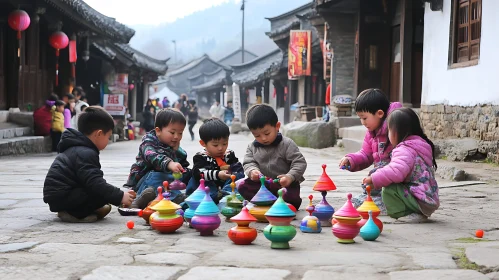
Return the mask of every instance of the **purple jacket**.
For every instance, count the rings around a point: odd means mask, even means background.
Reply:
[[[346,155],[350,163],[350,171],[354,172],[362,170],[370,166],[374,163],[375,168],[386,165],[390,162],[390,153],[393,148],[388,139],[388,131],[386,118],[381,127],[374,131],[367,131],[364,140],[361,150],[358,152]],[[402,107],[402,104],[398,102],[392,102],[388,110],[387,117],[394,110]]]
[[[391,157],[391,162],[387,165],[379,169],[371,175],[374,187],[378,189],[383,187],[387,187],[395,183],[410,183],[409,192],[417,199],[422,211],[426,216],[430,216],[439,206],[439,202],[438,187],[432,166],[433,156],[431,146],[425,140],[418,136],[413,135],[408,137],[404,141],[400,143],[393,149]]]

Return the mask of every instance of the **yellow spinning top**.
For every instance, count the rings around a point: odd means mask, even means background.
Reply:
[[[371,210],[373,213],[378,212],[380,212],[380,210],[377,205],[376,205],[372,199],[371,194],[371,186],[368,186],[366,187],[367,197],[361,206],[358,208],[357,209],[358,212],[367,212]]]
[[[179,209],[182,207],[175,203],[170,200],[170,194],[168,190],[168,186],[166,183],[166,191],[165,189],[166,195],[164,195],[164,199],[159,202],[151,208],[151,210],[156,211],[160,213],[167,214],[172,214],[174,213]]]

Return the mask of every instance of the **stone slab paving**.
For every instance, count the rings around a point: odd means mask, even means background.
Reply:
[[[11,279],[238,279],[304,279],[490,279],[496,278],[497,259],[499,232],[496,227],[495,206],[499,201],[496,185],[462,185],[438,181],[452,187],[441,189],[442,205],[427,224],[413,225],[398,224],[388,217],[380,217],[385,223],[385,229],[376,242],[366,242],[357,236],[355,244],[345,245],[337,243],[329,228],[324,228],[321,234],[304,234],[299,232],[291,243],[291,250],[270,250],[270,243],[262,234],[265,223],[252,223],[260,233],[251,246],[236,246],[227,237],[227,231],[236,224],[224,222],[212,237],[202,237],[194,230],[184,225],[176,234],[160,234],[150,229],[140,217],[121,217],[115,208],[104,220],[91,224],[68,224],[60,222],[55,213],[51,213],[42,200],[43,181],[55,155],[44,155],[1,158],[0,185],[0,278]],[[301,192],[304,206],[308,204],[307,195],[314,194],[314,202],[320,201],[320,195],[312,190],[312,186],[322,172],[321,165],[326,162],[328,173],[339,189],[328,193],[327,199],[336,210],[343,205],[349,192],[355,195],[361,192],[360,184],[367,171],[353,173],[337,169],[337,163],[344,154],[338,147],[319,150],[303,148],[308,166]],[[139,141],[114,143],[101,153],[101,163],[107,182],[120,187],[124,183],[137,152]],[[460,271],[451,257],[456,249],[466,251],[469,259],[485,267],[487,276],[476,271]],[[230,146],[241,161],[251,138],[243,134],[231,136]],[[182,142],[190,157],[201,148],[198,143],[187,140]],[[477,228],[485,229],[485,241],[477,244],[473,236]],[[300,221],[307,213],[300,210],[292,224],[298,228]],[[127,229],[126,224],[130,219],[136,223],[134,229]]]

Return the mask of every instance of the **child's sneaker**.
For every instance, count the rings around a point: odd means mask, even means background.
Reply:
[[[92,223],[97,221],[98,219],[97,215],[95,214],[90,215],[82,219],[79,219],[75,217],[64,211],[65,212],[58,212],[58,216],[63,222],[74,223]]]
[[[403,223],[425,223],[428,219],[428,217],[424,215],[417,213],[413,213],[406,216],[398,218],[397,221]]]
[[[98,219],[102,219],[110,213],[112,208],[110,204],[107,204],[102,207],[96,210],[95,213],[97,215]]]
[[[156,195],[155,190],[152,188],[147,188],[139,195],[141,196],[137,197],[133,202],[132,201],[131,208],[134,208],[143,209],[147,207],[148,203],[155,199]]]

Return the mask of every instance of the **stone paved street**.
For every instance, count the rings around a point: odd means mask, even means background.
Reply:
[[[177,279],[181,280],[200,279],[276,279],[305,279],[309,280],[332,279],[499,279],[494,272],[499,270],[499,229],[497,222],[499,196],[495,185],[479,184],[464,186],[440,180],[442,205],[427,224],[411,225],[388,223],[392,220],[384,216],[385,229],[376,242],[365,242],[358,236],[354,245],[344,245],[337,243],[329,228],[324,228],[321,234],[304,234],[299,232],[291,243],[292,249],[282,251],[270,249],[270,243],[260,232],[266,224],[253,224],[260,233],[253,246],[236,246],[227,238],[227,230],[235,224],[223,222],[213,237],[202,237],[194,230],[184,226],[176,234],[166,235],[159,234],[146,226],[141,218],[120,216],[115,207],[107,219],[93,224],[67,224],[60,222],[42,201],[43,180],[55,155],[38,155],[1,159],[0,187],[0,279]],[[337,209],[344,204],[348,191],[357,194],[360,190],[360,182],[367,172],[351,173],[337,169],[337,164],[343,153],[338,147],[322,150],[302,149],[309,165],[301,197],[306,198],[312,191],[312,186],[321,173],[320,165],[327,162],[329,174],[339,188],[328,195],[330,203]],[[110,145],[100,156],[106,180],[119,187],[124,183],[140,142],[130,141]],[[251,138],[243,134],[231,136],[230,145],[242,161],[246,147]],[[183,145],[191,157],[199,148],[198,143],[184,140]],[[480,228],[485,230],[484,240],[476,240],[473,233]],[[305,212],[301,210],[293,224],[297,227]],[[131,230],[126,227],[127,220],[134,220],[136,227]],[[315,201],[319,199],[318,193],[314,193]],[[465,272],[458,268],[469,268]]]

